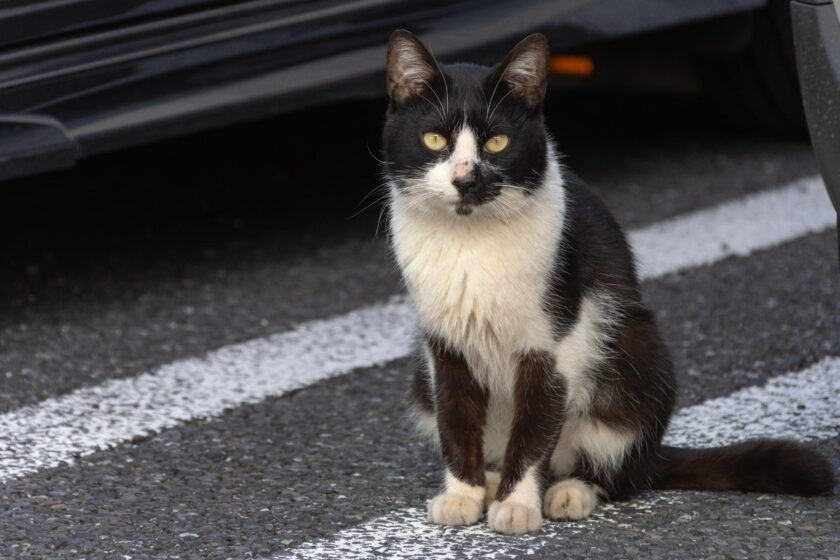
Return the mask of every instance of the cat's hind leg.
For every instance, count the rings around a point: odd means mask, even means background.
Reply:
[[[670,361],[649,312],[637,309],[633,314],[625,317],[626,324],[616,334],[613,350],[602,375],[598,376],[600,385],[594,396],[587,416],[565,425],[551,460],[552,473],[558,482],[549,488],[544,498],[544,513],[554,519],[578,520],[588,517],[601,500],[627,500],[650,486],[657,470],[659,444],[673,406],[674,392]]]
[[[575,418],[566,422],[551,458],[550,467],[554,482],[544,494],[543,509],[546,516],[555,520],[579,520],[587,518],[603,499],[608,497],[607,485],[612,479],[633,457],[631,451],[637,438],[630,432],[591,418]]]
[[[603,491],[597,486],[576,478],[567,478],[552,485],[544,495],[544,512],[547,517],[556,520],[579,520],[587,518],[598,504]]]

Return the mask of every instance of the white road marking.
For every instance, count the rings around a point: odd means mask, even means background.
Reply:
[[[761,437],[800,439],[826,439],[840,436],[840,402],[836,399],[840,392],[840,358],[830,356],[804,370],[772,378],[765,385],[746,387],[727,396],[708,400],[703,403],[679,410],[673,417],[665,438],[665,443],[678,446],[709,447],[728,444]]]
[[[628,502],[599,506],[585,522],[544,522],[538,533],[531,534],[504,535],[490,531],[484,521],[468,527],[442,527],[426,522],[426,511],[416,508],[404,508],[340,532],[331,539],[310,542],[272,557],[272,560],[342,559],[363,560],[385,559],[392,560],[426,558],[438,560],[476,558],[511,558],[511,547],[526,557],[547,546],[556,547],[566,539],[589,540],[597,537],[599,529],[607,525],[630,529],[636,531],[645,520],[638,518],[651,514],[656,508],[683,502],[681,493],[672,491],[653,494]]]
[[[78,389],[67,395],[0,415],[0,481],[24,475],[132,438],[175,426],[182,420],[218,415],[228,408],[261,401],[268,396],[278,395],[354,369],[387,362],[408,355],[415,332],[413,310],[399,297],[391,302],[368,307],[326,320],[306,322],[292,331],[221,348],[203,357],[178,361],[133,378],[112,380],[96,386]]]
[[[802,371],[792,372],[772,379],[764,387],[751,387],[680,410],[674,417],[665,440],[671,445],[704,447],[722,445],[757,437],[784,437],[802,440],[816,440],[840,436],[840,407],[835,398],[840,391],[840,358],[831,356]],[[483,519],[478,525],[462,528],[444,528],[427,523],[424,510],[406,507],[337,533],[333,538],[309,542],[273,557],[277,559],[366,558],[388,558],[394,560],[405,558],[492,558],[511,545],[511,538],[491,532]],[[600,525],[629,523],[628,516],[634,511],[649,511],[662,504],[681,502],[685,494],[678,492],[655,492],[625,503],[605,505],[597,509],[588,521],[577,523],[545,523],[538,534],[514,536],[517,549],[528,548],[535,551],[545,545],[583,532],[596,534]]]
[[[836,224],[836,215],[821,178],[817,176],[800,179],[782,188],[762,192],[716,206],[675,217],[630,233],[629,239],[637,254],[640,274],[644,278],[651,278],[687,268],[709,264],[731,255],[744,256],[755,250],[774,245],[805,234],[819,231]]]
[[[372,306],[333,318],[305,323],[292,331],[221,348],[203,357],[178,361],[133,378],[112,380],[0,415],[0,481],[48,468],[130,439],[177,425],[179,421],[221,414],[225,409],[251,403],[351,371],[409,355],[415,330],[413,311],[403,299],[395,298],[391,303]],[[781,188],[666,221],[667,226],[652,226],[630,234],[645,278],[771,246],[834,225],[834,215],[819,178],[812,177]],[[724,227],[728,248],[709,232]],[[668,237],[666,245],[659,237]]]

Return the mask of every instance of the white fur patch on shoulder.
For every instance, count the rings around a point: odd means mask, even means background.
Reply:
[[[557,343],[554,350],[555,368],[558,373],[563,376],[567,384],[568,399],[567,404],[570,413],[585,414],[591,402],[594,388],[593,371],[608,357],[607,344],[611,339],[617,320],[615,313],[611,308],[609,296],[597,294],[587,294],[582,299],[577,319],[570,332]]]

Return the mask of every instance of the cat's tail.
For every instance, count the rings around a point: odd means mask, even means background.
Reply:
[[[755,440],[723,447],[696,449],[661,446],[661,457],[653,485],[657,489],[710,490],[723,491],[731,490],[753,492],[780,493],[807,496],[825,495],[831,492],[835,482],[831,466],[825,458],[812,448],[792,441],[774,440]]]

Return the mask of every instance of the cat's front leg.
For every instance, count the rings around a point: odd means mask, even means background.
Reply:
[[[565,416],[566,392],[565,380],[554,372],[554,361],[547,352],[530,352],[521,357],[517,369],[514,390],[514,415],[495,501],[488,507],[488,524],[492,530],[503,533],[517,534],[539,530],[541,523],[541,488],[548,459],[558,439]]]
[[[478,385],[461,354],[447,347],[442,343],[433,341],[428,344],[429,353],[432,360],[435,389],[435,404],[442,455],[446,465],[445,490],[428,503],[428,517],[431,522],[443,525],[469,525],[477,522],[482,513],[485,495],[485,475],[482,445],[483,433],[486,418],[487,392]]]

